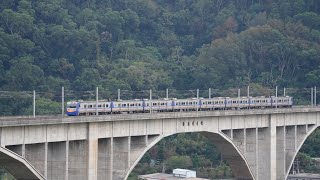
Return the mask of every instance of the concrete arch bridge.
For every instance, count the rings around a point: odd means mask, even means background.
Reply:
[[[26,168],[35,175],[27,179],[41,179],[41,175],[45,179],[79,180],[83,179],[98,180],[102,179],[115,180],[121,180],[126,179],[137,163],[148,150],[163,138],[178,133],[199,132],[211,140],[218,148],[231,167],[236,179],[247,180],[251,179],[260,180],[281,180],[286,179],[295,156],[308,136],[320,125],[320,108],[312,107],[296,107],[280,109],[259,109],[241,110],[165,113],[127,114],[117,115],[95,116],[65,117],[53,116],[31,118],[23,117],[0,117],[0,143],[1,147],[18,156],[21,163],[33,165]]]

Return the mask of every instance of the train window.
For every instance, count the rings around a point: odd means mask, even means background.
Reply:
[[[106,103],[106,107],[109,107],[108,103],[107,105]]]
[[[101,104],[99,104],[98,107],[101,107]]]
[[[182,125],[185,126],[185,123],[183,121]]]
[[[84,108],[86,108],[86,105],[84,105]]]
[[[92,105],[89,105],[89,108],[92,108]]]

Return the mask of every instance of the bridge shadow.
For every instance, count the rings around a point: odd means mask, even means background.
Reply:
[[[212,179],[215,178],[232,178],[242,180],[249,180],[253,179],[247,164],[244,159],[243,155],[241,153],[228,137],[221,133],[220,134],[208,132],[199,132],[197,133],[181,133],[172,135],[165,137],[158,137],[148,148],[127,179],[132,180],[137,179],[138,175],[157,173],[162,172],[170,174],[172,173],[172,169],[179,168],[191,169],[197,171],[197,177]]]

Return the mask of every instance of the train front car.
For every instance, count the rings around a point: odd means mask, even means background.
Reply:
[[[79,102],[71,101],[73,102],[67,102],[66,114],[69,116],[78,116],[79,114]]]

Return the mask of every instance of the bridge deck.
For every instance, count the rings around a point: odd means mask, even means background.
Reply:
[[[201,117],[234,116],[238,116],[264,114],[275,114],[288,113],[311,112],[320,112],[320,107],[302,106],[294,106],[296,107],[288,108],[266,109],[232,110],[225,110],[205,111],[175,112],[171,112],[155,113],[157,112],[149,113],[125,114],[99,115],[100,116],[77,116],[73,117],[57,115],[55,116],[37,116],[35,118],[28,116],[16,116],[0,117],[0,127],[16,126],[33,125],[57,124],[72,123],[96,122],[105,121],[119,121],[153,119],[163,119],[184,118]]]

